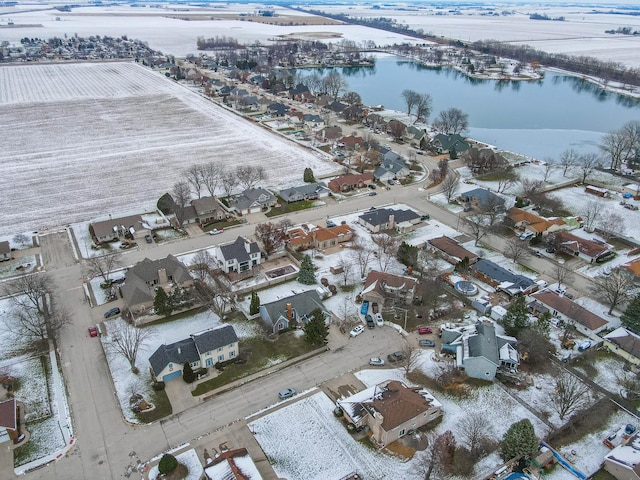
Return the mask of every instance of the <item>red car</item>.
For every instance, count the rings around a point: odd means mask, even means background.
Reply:
[[[94,326],[89,326],[88,329],[90,337],[97,337],[98,335],[98,329]]]
[[[372,310],[374,314],[377,314],[379,310],[378,311],[378,306],[377,302],[373,302],[372,305]]]
[[[433,330],[431,328],[427,327],[419,327],[418,332],[420,334],[429,334],[433,333]]]

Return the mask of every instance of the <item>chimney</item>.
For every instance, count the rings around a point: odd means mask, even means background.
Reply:
[[[166,269],[163,268],[158,270],[158,277],[159,283],[160,285],[164,285],[168,283],[168,278],[167,274]]]
[[[178,347],[177,350],[178,354],[181,354],[181,347]]]
[[[293,321],[293,312],[292,305],[291,303],[287,303],[286,306],[287,314],[287,318],[289,322]]]
[[[391,230],[395,228],[395,218],[394,214],[390,214],[389,217],[388,224],[389,222],[389,228],[387,229]]]
[[[249,240],[245,239],[245,244],[244,242],[245,249],[247,253],[250,253],[250,246],[251,244]]]

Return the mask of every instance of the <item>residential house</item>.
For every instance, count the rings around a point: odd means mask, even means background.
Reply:
[[[412,210],[404,209],[378,208],[380,209],[371,209],[358,217],[358,223],[366,228],[373,233],[378,233],[394,229],[399,232],[405,232],[412,231],[420,222],[420,215]]]
[[[408,387],[403,383],[397,380],[387,380],[344,399],[338,400],[337,404],[343,412],[344,420],[358,428],[368,427],[372,439],[380,446],[384,447],[407,434],[435,421],[443,415],[442,405],[426,390],[419,387]]]
[[[373,174],[366,172],[368,173],[343,175],[332,179],[328,184],[328,188],[332,191],[338,193],[345,192],[365,187],[369,184],[373,182]]]
[[[134,215],[130,216],[122,217],[96,222],[90,223],[89,227],[89,231],[93,239],[96,244],[104,243],[114,241],[125,238],[125,236],[133,235],[138,238],[135,232],[143,231],[144,235],[149,234],[149,230],[143,225],[143,221],[141,215]]]
[[[309,91],[305,91],[307,92],[303,92],[300,96],[300,100],[301,102],[311,104],[316,103],[317,98],[314,94]]]
[[[503,198],[487,189],[481,188],[476,188],[460,194],[459,199],[461,202],[465,204],[465,208],[476,208],[485,211],[501,211],[504,207],[505,201]]]
[[[324,125],[324,121],[321,116],[313,114],[305,114],[303,118],[304,126],[313,130],[321,129]]]
[[[456,361],[458,367],[463,369],[468,377],[492,381],[500,370],[512,371],[518,368],[519,358],[517,350],[517,340],[512,337],[496,334],[493,322],[486,320],[477,324],[475,333],[466,334],[466,332],[460,333],[458,337],[452,340],[456,335],[447,335],[448,345],[456,347]]]
[[[303,94],[309,92],[309,91],[308,87],[302,84],[299,84],[294,87],[290,88],[287,92],[289,97],[290,98],[294,100],[299,101],[302,99]]]
[[[280,117],[285,115],[285,114],[289,109],[289,107],[282,103],[276,102],[268,105],[267,104],[266,112],[270,115],[274,116],[275,117]]]
[[[368,126],[374,130],[386,130],[387,121],[380,115],[376,113],[371,113],[364,119],[364,123]]]
[[[551,218],[549,219],[541,217],[533,213],[513,206],[508,212],[507,223],[518,229],[537,235],[539,234],[546,235],[553,232],[565,229],[567,226],[566,222],[560,218]]]
[[[265,189],[259,188],[250,188],[231,198],[229,202],[230,209],[241,215],[245,215],[260,212],[276,205],[277,201],[275,196],[272,193]]]
[[[396,154],[393,154],[398,158],[386,159],[383,156],[382,162],[378,168],[373,172],[374,180],[382,182],[386,182],[393,179],[403,179],[410,175],[411,171],[405,163],[403,159]]]
[[[604,342],[604,346],[630,363],[636,365],[640,365],[640,336],[623,327],[619,327],[603,337]]]
[[[11,250],[10,243],[7,241],[4,241],[0,242],[0,261],[7,261],[11,259]]]
[[[265,325],[275,333],[287,328],[306,323],[311,319],[313,311],[317,309],[321,310],[327,324],[331,321],[331,313],[325,308],[319,295],[316,290],[310,290],[268,303],[260,305],[260,315]]]
[[[281,190],[279,192],[280,198],[288,203],[305,200],[314,200],[327,197],[331,192],[328,187],[321,183],[312,183]]]
[[[619,480],[640,480],[640,433],[636,434],[627,439],[604,456],[604,469],[614,477]]]
[[[361,137],[354,135],[348,135],[350,136],[343,137],[338,140],[338,146],[345,147],[350,150],[358,150],[365,146],[365,140]]]
[[[192,334],[186,339],[167,345],[163,344],[150,356],[151,372],[156,381],[167,381],[182,376],[184,364],[188,362],[193,370],[211,367],[218,363],[234,359],[239,354],[238,338],[234,329],[231,325],[223,325]]]
[[[218,261],[220,267],[225,273],[238,272],[238,273],[252,270],[261,263],[261,252],[257,242],[251,242],[242,237],[238,236],[234,242],[218,246],[215,251],[215,255]]]
[[[405,134],[407,126],[402,122],[396,119],[391,119],[386,125],[386,132],[393,136],[397,139],[401,139]]]
[[[0,444],[10,441],[17,442],[20,435],[19,424],[20,415],[18,403],[15,399],[10,399],[0,403]]]
[[[222,219],[226,216],[216,197],[206,196],[191,201],[191,205],[195,213],[196,222],[200,223],[201,227],[208,224]]]
[[[466,258],[469,260],[469,264],[471,265],[477,262],[478,256],[474,253],[466,249],[454,240],[446,236],[431,239],[427,242],[431,251],[438,254],[448,262],[455,265]]]
[[[343,103],[339,101],[333,101],[325,107],[326,109],[334,112],[339,114],[345,110],[348,106],[348,105]]]
[[[287,231],[287,246],[292,250],[300,251],[312,248],[323,250],[334,247],[349,241],[353,238],[354,230],[347,225],[337,225],[332,227],[314,227],[309,229],[305,226],[300,226],[292,228]]]
[[[403,299],[407,302],[411,302],[413,298],[417,282],[414,278],[387,273],[374,270],[367,275],[364,284],[363,289],[360,293],[363,300],[367,300],[371,303],[375,302],[383,306],[388,299],[394,300],[398,298]]]
[[[315,135],[316,140],[326,143],[331,143],[337,141],[342,135],[342,131],[341,127],[337,126],[325,126],[325,127],[317,131]]]
[[[207,480],[262,480],[262,477],[248,452],[244,447],[239,449],[227,450],[220,453],[207,464],[204,470]]]
[[[129,309],[136,314],[152,307],[154,302],[157,288],[162,288],[166,291],[172,291],[175,287],[188,288],[193,285],[193,280],[187,267],[174,256],[170,255],[162,259],[152,260],[146,258],[127,270],[125,274],[125,281],[121,286],[121,293]]]
[[[634,276],[634,283],[639,284],[640,282],[640,257],[638,257],[624,264],[619,267],[630,273]]]
[[[304,124],[304,113],[300,111],[291,111],[291,110],[286,112],[285,116],[287,121],[298,126],[302,127]]]
[[[502,291],[506,293],[510,296],[521,294],[527,294],[533,292],[538,289],[539,285],[532,279],[523,275],[516,274],[489,260],[481,259],[471,266],[470,271],[472,275],[484,282],[496,288],[497,291]]]
[[[601,317],[589,309],[585,308],[563,295],[548,289],[530,295],[530,299],[537,302],[529,307],[533,309],[532,313],[537,314],[539,311],[536,304],[543,305],[552,316],[568,322],[572,322],[577,330],[586,335],[596,339],[596,334],[607,328],[609,324],[608,320]]]
[[[471,147],[469,144],[460,134],[437,134],[429,145],[430,149],[438,153],[448,153],[452,158],[456,158],[458,154],[467,150]]]
[[[405,133],[405,138],[413,145],[418,148],[421,148],[428,143],[428,136],[426,130],[418,128],[412,125],[408,127]]]
[[[565,231],[556,233],[553,239],[553,243],[558,251],[562,251],[571,255],[576,256],[590,263],[599,262],[603,261],[613,255],[613,247],[606,243],[594,240],[590,240],[577,236]]]
[[[356,105],[350,105],[343,109],[341,112],[342,117],[350,121],[355,122],[360,122],[364,118],[365,118],[367,114],[367,110],[366,110],[360,106]]]

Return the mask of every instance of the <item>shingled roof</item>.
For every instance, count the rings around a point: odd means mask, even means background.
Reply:
[[[539,302],[561,313],[567,317],[579,323],[590,330],[596,330],[606,325],[608,321],[601,317],[595,314],[564,296],[562,296],[550,290],[546,290],[533,294],[532,297]]]
[[[218,327],[202,331],[191,335],[192,338],[199,353],[203,353],[214,350],[227,345],[238,342],[238,338],[234,328],[230,325],[223,325]]]
[[[391,215],[393,215],[395,224],[419,219],[421,216],[412,210],[406,209],[395,209],[382,208],[371,210],[358,217],[368,224],[374,226],[382,225],[388,222]]]
[[[186,362],[192,363],[198,361],[200,357],[193,339],[189,338],[167,345],[162,345],[150,356],[149,361],[155,374],[159,375],[166,366],[170,363],[182,366]]]

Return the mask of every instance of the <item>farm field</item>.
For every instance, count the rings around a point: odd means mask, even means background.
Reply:
[[[0,191],[6,192],[3,217],[0,221],[0,236],[74,222],[100,215],[137,209],[152,210],[159,196],[170,190],[175,182],[181,180],[181,172],[190,165],[218,160],[231,169],[238,164],[266,166],[269,176],[264,186],[276,185],[301,179],[304,167],[311,167],[318,176],[335,170],[327,160],[254,125],[214,104],[191,90],[135,63],[111,63],[11,66],[0,68],[0,127],[4,133],[2,158],[3,174],[0,179]]]

